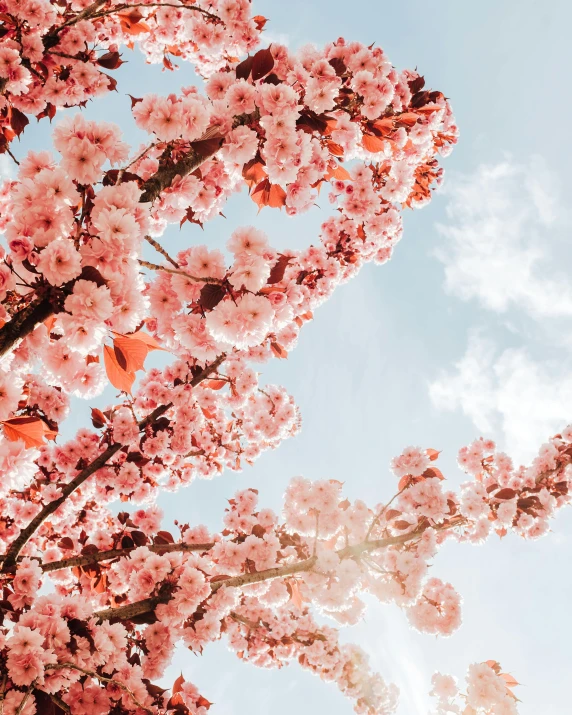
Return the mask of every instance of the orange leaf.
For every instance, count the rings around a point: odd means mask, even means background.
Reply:
[[[212,379],[214,380],[210,380],[203,382],[203,386],[207,387],[214,390],[219,390],[223,388],[227,383],[228,382],[224,380],[220,380]]]
[[[268,21],[268,19],[263,16],[259,15],[255,15],[252,19],[255,23],[258,30],[261,31],[264,27],[265,25]]]
[[[337,143],[332,141],[333,140],[328,140],[326,143],[331,154],[335,155],[336,156],[343,156],[344,154],[344,150],[342,146]]]
[[[428,456],[431,461],[435,461],[438,457],[441,452],[430,448],[426,450],[426,452]]]
[[[410,112],[397,115],[396,119],[398,123],[410,127],[414,126],[417,122],[418,118],[417,114]]]
[[[372,135],[364,134],[362,140],[362,144],[364,148],[368,151],[372,153],[377,153],[382,151],[384,147],[384,141],[381,139]]]
[[[118,337],[114,339],[114,347],[119,349],[125,360],[124,366],[120,359],[117,363],[127,372],[134,372],[144,369],[144,362],[149,350],[146,344],[139,340],[134,340],[129,337]]]
[[[271,184],[268,179],[265,179],[257,185],[251,196],[254,202],[258,205],[260,210],[265,206],[269,206],[275,208],[280,208],[285,205],[286,193],[279,185]]]
[[[435,467],[429,467],[424,471],[423,476],[425,478],[437,478],[444,481],[445,478],[441,471]]]
[[[185,682],[185,680],[182,674],[175,680],[175,681],[173,685],[172,692],[175,694],[179,692],[182,688],[182,687]]]
[[[303,600],[299,588],[297,581],[289,581],[287,585],[290,592],[290,600],[297,608],[301,610],[303,606]]]
[[[114,333],[116,336],[114,340],[114,347],[120,350],[121,356],[118,362],[122,368],[129,372],[134,372],[138,370],[144,370],[144,361],[149,351],[156,350],[164,350],[152,336],[140,330],[135,333],[127,335],[118,333]],[[125,361],[125,365],[122,364],[122,357]]]
[[[349,173],[345,168],[340,165],[336,165],[335,169],[328,168],[328,170],[325,175],[325,178],[329,180],[332,178],[337,179],[342,181],[351,180],[351,177]]]
[[[107,375],[109,380],[113,386],[122,391],[130,394],[135,378],[135,373],[124,369],[119,365],[115,351],[111,346],[104,345],[104,362]]]
[[[391,133],[394,128],[394,120],[389,117],[384,119],[376,120],[373,124],[374,128],[383,134],[384,136]]]
[[[5,436],[9,441],[16,441],[20,440],[24,441],[26,448],[40,447],[45,443],[43,438],[54,439],[57,433],[49,429],[42,419],[34,417],[17,417],[2,422]]]
[[[507,673],[501,673],[499,677],[503,678],[508,688],[509,687],[513,687],[519,685],[519,682],[511,675]]]
[[[279,344],[275,342],[271,342],[271,347],[272,351],[276,357],[283,359],[286,359],[288,356],[288,352]]]

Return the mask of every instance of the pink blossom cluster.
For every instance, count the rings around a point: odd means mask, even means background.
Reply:
[[[511,689],[519,683],[508,673],[502,673],[500,665],[494,661],[470,664],[466,677],[466,694],[460,693],[456,679],[452,676],[435,673],[432,680],[433,688],[430,694],[437,699],[437,708],[434,715],[460,714],[468,712],[483,715],[514,715],[518,713],[516,696]]]
[[[75,701],[91,703],[87,713],[107,714],[118,699],[128,711],[136,701],[154,713],[169,712],[168,696],[160,696],[146,684],[163,673],[179,640],[196,653],[223,636],[238,655],[262,667],[281,667],[294,660],[326,681],[332,681],[354,701],[356,712],[381,715],[396,711],[397,690],[370,671],[364,651],[340,644],[337,631],[316,621],[321,613],[342,625],[355,623],[363,614],[365,592],[401,606],[415,629],[448,636],[460,625],[460,599],[452,587],[427,572],[445,538],[472,539],[481,529],[482,514],[467,508],[467,491],[495,479],[494,488],[485,489],[488,519],[495,528],[500,503],[515,499],[517,513],[510,524],[498,523],[499,534],[511,528],[524,536],[537,537],[536,530],[523,531],[519,520],[528,510],[544,521],[568,501],[568,483],[572,474],[572,430],[571,426],[542,446],[531,467],[515,470],[504,454],[495,452],[493,443],[479,440],[460,452],[460,462],[474,478],[458,493],[443,490],[443,477],[435,465],[418,474],[423,457],[433,466],[438,452],[409,449],[392,463],[404,465],[414,452],[412,472],[390,502],[371,509],[363,501],[344,498],[341,482],[294,479],[287,490],[282,519],[270,509],[260,509],[255,490],[240,491],[228,504],[221,533],[212,534],[203,526],[179,525],[179,540],[161,529],[162,514],[152,502],[138,510],[114,515],[103,506],[114,484],[129,498],[129,475],[157,474],[157,453],[164,462],[161,469],[175,473],[178,465],[161,452],[162,433],[170,434],[170,411],[161,429],[147,431],[136,453],[134,441],[142,437],[130,411],[124,406],[106,416],[115,437],[127,443],[113,467],[101,468],[96,486],[81,488],[28,542],[14,570],[2,573],[9,607],[3,609],[5,623],[18,624],[2,630],[10,688],[22,695],[32,682],[36,699],[55,692],[77,713],[85,712]],[[61,448],[43,447],[37,459],[45,478],[36,478],[26,497],[15,491],[2,499],[3,537],[7,546],[67,479],[78,473],[77,465],[92,461],[100,451],[97,434],[84,431],[81,440]],[[451,677],[435,675],[433,694],[439,699],[438,712],[461,712],[458,698],[479,713],[516,712],[510,686],[517,683],[491,662],[470,667],[466,695],[460,696]],[[184,383],[172,387],[174,411],[185,408],[192,393],[204,413],[219,410],[209,397],[221,391],[201,385],[189,391]],[[152,370],[138,402],[150,408],[163,400],[161,381],[167,376]],[[170,698],[206,703],[191,683],[181,691],[179,685]],[[56,593],[39,596],[37,591],[49,573]],[[267,388],[263,397],[282,410],[280,393]],[[237,364],[227,377],[231,385],[242,373]],[[447,510],[427,508],[446,496]],[[192,410],[172,423],[195,418]],[[45,477],[60,472],[55,484]],[[539,496],[546,490],[555,502]],[[500,490],[514,490],[514,498]]]
[[[116,87],[117,81],[103,70],[116,70],[122,63],[119,50],[123,46],[132,47],[135,39],[149,62],[162,63],[168,69],[175,69],[168,55],[192,62],[200,73],[209,74],[226,64],[225,57],[241,55],[257,46],[261,26],[251,16],[251,7],[248,0],[230,0],[198,1],[189,6],[184,3],[134,3],[132,8],[115,0],[97,0],[93,3],[73,2],[63,7],[54,0],[4,0],[0,6],[4,18],[3,33],[0,42],[0,85],[3,96],[0,103],[2,138],[5,145],[23,130],[22,117],[29,115],[52,118],[57,109],[84,105],[87,101],[100,97]]]

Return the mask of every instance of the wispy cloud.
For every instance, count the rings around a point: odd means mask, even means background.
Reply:
[[[515,461],[528,462],[544,441],[572,420],[572,375],[553,360],[536,361],[525,348],[499,350],[493,342],[474,330],[470,336],[465,354],[453,369],[444,371],[429,387],[431,399],[438,408],[446,410],[460,410],[473,421],[479,431],[496,439]]]
[[[465,300],[476,299],[486,308],[500,313],[516,307],[535,317],[572,317],[572,286],[562,270],[559,256],[552,252],[558,230],[567,223],[567,213],[559,201],[555,177],[548,171],[541,158],[534,158],[525,165],[508,160],[492,165],[481,165],[473,174],[452,176],[444,193],[448,196],[447,223],[438,225],[438,230],[446,239],[436,253],[444,265],[447,291]]]

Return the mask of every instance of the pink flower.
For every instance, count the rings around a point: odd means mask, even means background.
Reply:
[[[391,469],[398,477],[402,477],[408,475],[415,477],[421,476],[430,464],[430,460],[425,451],[415,447],[409,447],[404,450],[400,456],[394,458],[391,463]]]
[[[237,304],[230,300],[225,300],[218,304],[212,312],[208,314],[206,321],[208,330],[215,339],[235,345],[238,349],[244,349],[259,344],[266,336],[274,318],[274,311],[270,303],[265,297],[247,294],[242,297],[241,301]]]
[[[251,226],[236,229],[231,236],[227,244],[227,249],[236,255],[242,252],[263,255],[269,248],[268,240],[265,234],[261,231]]]
[[[49,283],[55,286],[60,286],[78,276],[81,272],[81,266],[80,255],[70,240],[61,238],[55,240],[42,250],[38,261],[37,268],[44,276]]]
[[[238,254],[230,276],[228,281],[237,289],[243,288],[256,293],[267,281],[270,275],[270,264],[261,256],[254,254]]]
[[[113,306],[110,295],[109,290],[106,286],[97,286],[94,282],[86,280],[79,280],[75,282],[72,295],[68,296],[65,301],[65,309],[77,317],[104,321],[110,317],[113,311]]]

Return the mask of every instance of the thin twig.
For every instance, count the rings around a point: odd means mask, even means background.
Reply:
[[[375,517],[372,522],[370,526],[366,535],[366,541],[368,541],[371,534],[376,525],[378,524],[383,515],[396,498],[410,485],[406,484],[403,488],[394,495],[387,504],[385,504]]]
[[[171,7],[181,9],[194,10],[215,21],[221,23],[222,21],[219,17],[195,5],[185,5],[169,3],[135,3],[133,4],[127,4],[116,6],[115,8],[105,11],[99,12],[91,16],[91,19],[98,19],[125,10],[130,10],[133,8],[142,7],[146,8],[153,7]]]
[[[211,277],[197,277],[187,273],[185,271],[178,269],[173,269],[146,261],[139,258],[139,264],[151,270],[184,276],[193,282],[199,283],[222,284],[223,280]]]
[[[149,235],[145,235],[144,238],[148,243],[154,247],[157,252],[158,252],[177,269],[179,268],[179,265],[158,242]]]
[[[6,150],[10,157],[12,158],[16,165],[20,166],[20,163],[13,154],[10,149],[8,144],[6,144]]]

